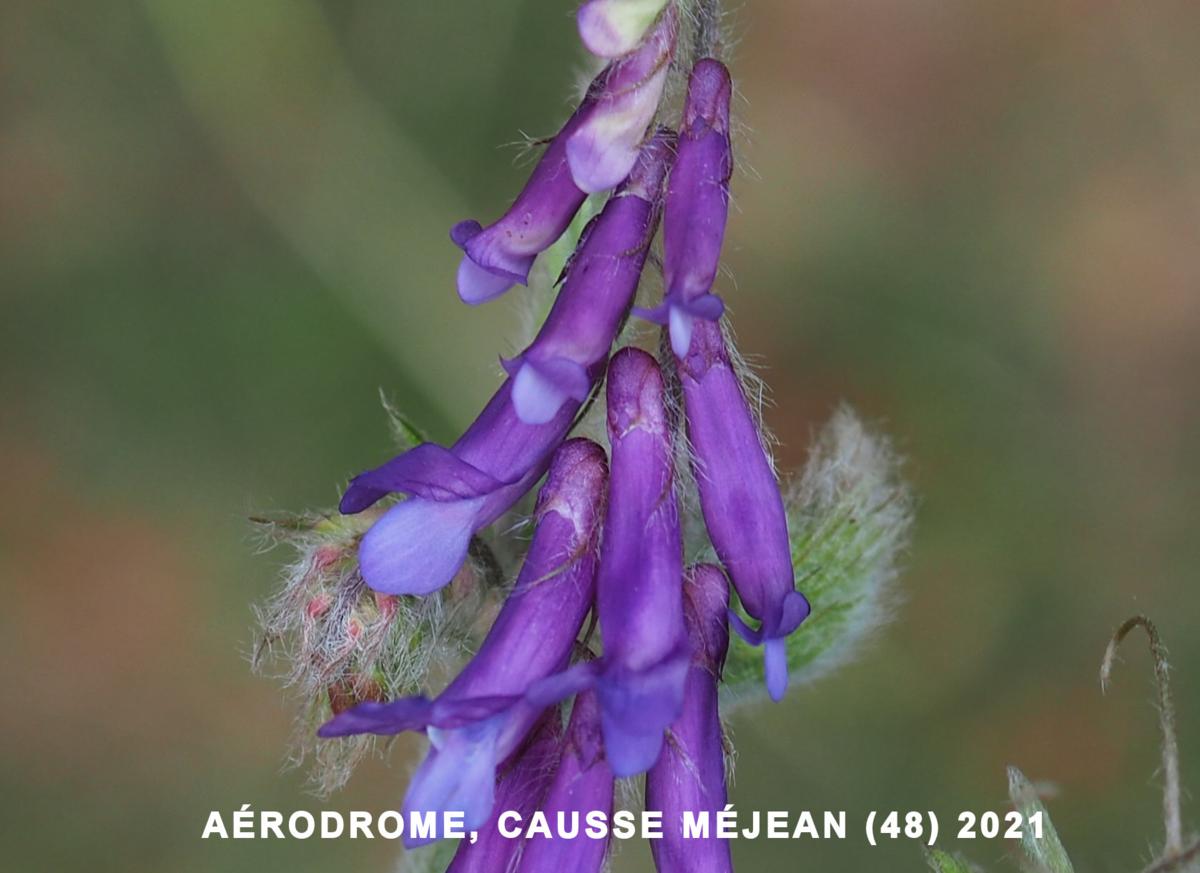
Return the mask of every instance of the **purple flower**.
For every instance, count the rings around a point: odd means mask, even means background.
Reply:
[[[567,142],[566,152],[571,173],[580,189],[590,193],[609,189],[620,183],[631,171],[647,131],[658,109],[667,75],[675,50],[678,27],[678,14],[673,4],[664,11],[654,28],[635,52],[611,63],[591,86],[596,104]]]
[[[468,829],[480,826],[491,812],[496,768],[515,751],[541,710],[523,698],[531,684],[566,668],[581,624],[591,607],[595,590],[596,549],[606,478],[604,450],[586,439],[567,441],[555,455],[546,483],[539,495],[534,536],[517,582],[475,657],[437,698],[411,697],[388,703],[365,703],[341,713],[321,727],[320,736],[329,737],[363,733],[389,734],[424,729],[432,743],[428,754],[411,781],[404,803],[405,811],[464,811]]]
[[[565,402],[585,400],[590,393],[596,368],[606,359],[614,339],[630,309],[659,216],[663,182],[673,154],[674,136],[668,132],[659,132],[642,150],[632,172],[586,231],[567,268],[567,278],[537,338],[523,353],[503,363],[513,379],[513,402],[518,416],[527,424],[541,424],[553,419]]]
[[[475,220],[462,221],[451,230],[451,239],[465,252],[456,276],[459,297],[468,304],[480,304],[503,293],[516,283],[527,284],[530,269],[537,255],[556,241],[570,224],[587,195],[574,183],[567,161],[567,143],[596,105],[590,90],[588,95],[556,136],[551,140],[522,191],[505,214],[485,229]]]
[[[592,54],[606,58],[618,58],[635,50],[668,0],[587,0],[582,5],[577,16],[579,32],[584,45]]]
[[[619,778],[645,772],[658,758],[665,729],[679,714],[689,659],[689,650],[682,609],[682,540],[674,486],[672,433],[664,403],[663,378],[654,357],[630,346],[614,355],[609,367],[607,390],[608,430],[612,450],[610,483],[597,584],[597,609],[603,644],[603,659],[579,665],[534,687],[530,699],[546,704],[589,686],[597,689],[608,764]]]
[[[693,462],[703,516],[713,546],[731,578],[745,611],[762,623],[757,631],[750,628],[733,612],[729,613],[735,630],[751,645],[764,645],[767,690],[774,701],[782,699],[787,687],[786,639],[807,617],[811,608],[803,595],[796,591],[786,516],[782,498],[755,420],[729,356],[719,323],[699,320],[695,327],[688,355],[679,362],[688,433],[693,452]]]
[[[340,512],[350,514],[363,511],[390,492],[408,493],[409,498],[391,507],[365,534],[359,548],[360,569],[366,583],[376,591],[393,594],[424,595],[439,589],[451,581],[465,560],[472,535],[506,513],[543,475],[553,452],[573,425],[579,403],[565,404],[551,421],[537,426],[526,425],[518,417],[512,400],[513,379],[505,381],[473,424],[449,450],[433,443],[424,443],[355,478],[341,501]]]
[[[640,316],[669,326],[672,346],[678,358],[686,356],[695,319],[716,320],[723,314],[723,302],[711,292],[718,270],[729,205],[729,181],[733,170],[729,128],[731,81],[725,65],[711,58],[698,61],[691,74],[675,163],[668,183],[663,228],[665,297],[661,305],[652,310],[637,310]]]
[[[726,803],[723,736],[718,709],[718,686],[729,642],[727,616],[729,599],[728,584],[722,570],[712,565],[698,565],[691,570],[685,590],[685,613],[693,654],[687,680],[682,713],[672,725],[668,743],[657,763],[646,776],[646,808],[661,812],[664,825],[663,838],[650,844],[658,873],[727,873],[732,870],[729,842],[711,834],[705,839],[683,837],[682,827],[684,812],[709,814],[711,823]]]
[[[598,689],[608,760],[615,774],[624,778],[647,770],[658,757],[665,729],[679,714],[689,655],[682,605],[682,539],[674,486],[672,430],[665,406],[663,377],[653,356],[628,347],[614,355],[609,368],[607,391],[607,422],[612,451],[610,487],[597,582],[597,605],[604,655]]]
[[[410,494],[410,498],[393,507],[365,534],[359,552],[362,575],[372,589],[393,594],[426,594],[445,586],[463,564],[473,533],[491,524],[524,495],[544,472],[551,452],[567,434],[580,407],[604,370],[604,362],[631,304],[658,218],[662,185],[673,150],[673,137],[664,133],[653,138],[644,148],[632,174],[591,225],[568,269],[568,278],[540,332],[526,351],[504,363],[510,375],[485,409],[450,450],[427,442],[354,479],[340,504],[342,513],[359,513],[392,491]]]
[[[494,873],[511,870],[521,846],[520,841],[504,837],[499,830],[499,815],[504,811],[516,811],[524,821],[540,807],[561,749],[562,739],[561,721],[557,711],[551,711],[543,718],[524,747],[515,756],[511,768],[499,779],[495,789],[495,810],[479,833],[477,841],[462,840],[445,873]]]
[[[602,869],[608,846],[608,838],[593,838],[586,834],[586,813],[602,810],[610,818],[613,805],[614,776],[604,758],[598,702],[593,692],[583,692],[576,697],[558,766],[541,807],[555,836],[551,838],[533,834],[526,840],[517,873],[597,873]]]

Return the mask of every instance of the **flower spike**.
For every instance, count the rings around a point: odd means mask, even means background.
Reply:
[[[529,425],[551,420],[564,402],[585,400],[593,385],[588,373],[605,360],[634,298],[659,217],[663,184],[673,156],[674,134],[661,130],[642,150],[632,172],[586,231],[567,269],[565,282],[537,338],[524,352],[503,364],[514,380],[513,400],[518,416]]]
[[[503,362],[509,377],[480,415],[450,450],[427,442],[354,479],[340,504],[343,514],[361,512],[392,491],[410,494],[410,498],[391,508],[364,536],[360,550],[361,573],[374,590],[395,594],[428,594],[448,584],[465,560],[473,533],[493,523],[530,489],[545,470],[550,455],[573,425],[575,416],[603,372],[607,356],[632,303],[660,211],[661,192],[674,147],[673,133],[660,132],[644,146],[633,172],[589,228],[568,270],[568,277],[537,337],[523,353]]]
[[[589,440],[575,439],[564,444],[556,454],[546,483],[539,495],[534,536],[517,582],[476,655],[436,700],[416,696],[387,703],[363,703],[336,716],[320,728],[322,738],[364,733],[393,734],[405,731],[426,731],[432,748],[411,781],[405,800],[405,811],[464,811],[468,830],[480,826],[491,812],[496,768],[513,753],[541,712],[523,697],[532,684],[566,668],[582,623],[592,606],[595,588],[596,548],[607,473],[603,450]]]

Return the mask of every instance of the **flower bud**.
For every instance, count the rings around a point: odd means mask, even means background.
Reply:
[[[577,20],[580,36],[585,46],[592,54],[609,59],[619,58],[635,50],[669,0],[587,0],[578,11]]]
[[[786,515],[783,501],[755,419],[733,366],[718,322],[701,321],[696,323],[689,354],[679,363],[687,426],[701,508],[712,544],[732,580],[744,609],[761,623],[757,630],[749,628],[732,612],[733,627],[748,643],[764,646],[767,691],[774,700],[780,700],[788,687],[786,639],[807,617],[811,608],[802,594],[796,591]]]
[[[657,112],[671,62],[675,53],[679,14],[673,4],[663,14],[655,27],[636,51],[610,64],[593,83],[589,96],[595,101],[595,106],[567,142],[566,153],[572,176],[581,190],[592,193],[613,188],[626,178],[635,164],[647,131]]]
[[[665,293],[662,305],[650,310],[636,309],[638,316],[669,326],[672,348],[679,359],[687,355],[695,319],[719,320],[724,310],[722,300],[711,292],[718,271],[729,206],[729,184],[732,172],[732,155],[729,128],[731,81],[727,68],[715,59],[703,59],[696,64],[691,75],[675,161],[668,184],[663,222],[664,273]]]

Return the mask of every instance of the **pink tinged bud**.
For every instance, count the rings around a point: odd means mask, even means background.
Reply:
[[[332,545],[325,545],[319,547],[314,551],[312,561],[312,570],[317,573],[322,573],[339,562],[345,554],[341,547]]]
[[[381,701],[385,696],[382,688],[375,680],[362,676],[355,676],[350,679],[333,683],[327,688],[331,710],[335,716],[365,701]]]
[[[584,402],[592,388],[592,374],[605,360],[633,301],[659,216],[663,183],[673,154],[674,135],[661,131],[643,148],[632,172],[586,231],[567,268],[565,282],[537,338],[523,353],[503,364],[513,378],[513,402],[518,417],[527,424],[541,424],[552,419],[566,402]]]
[[[375,603],[381,617],[385,620],[390,620],[395,614],[398,603],[398,598],[394,595],[385,594],[378,592],[374,592],[374,597]]]
[[[311,598],[306,605],[305,610],[305,616],[313,622],[328,612],[332,604],[332,599],[330,595],[326,593],[320,593]]]
[[[634,166],[647,131],[658,109],[670,65],[674,56],[678,26],[678,13],[673,4],[666,10],[644,42],[635,52],[612,63],[593,83],[590,93],[595,101],[595,106],[567,142],[566,152],[571,174],[579,188],[590,193],[611,189],[624,180]]]
[[[324,738],[363,733],[389,734],[425,730],[431,740],[431,749],[410,783],[404,804],[405,811],[463,811],[468,829],[484,824],[492,808],[492,788],[497,767],[520,745],[543,708],[523,698],[532,685],[566,668],[585,615],[591,610],[595,591],[596,551],[607,476],[603,449],[588,440],[574,439],[564,443],[555,455],[535,510],[536,528],[519,577],[477,653],[438,698],[410,697],[384,704],[366,704],[342,713],[321,727],[319,734]]]
[[[669,0],[587,0],[578,11],[577,20],[580,36],[588,51],[597,56],[610,59],[619,58],[635,50]]]
[[[483,303],[505,292],[514,284],[527,284],[529,271],[537,255],[554,243],[568,227],[586,196],[574,182],[567,161],[567,143],[594,108],[594,100],[590,95],[581,104],[559,133],[551,140],[520,194],[502,217],[487,228],[472,220],[460,222],[451,230],[451,238],[464,252],[457,276],[458,294],[463,301],[473,305]]]
[[[635,310],[639,316],[668,326],[673,350],[678,358],[685,357],[690,345],[693,326],[697,319],[715,321],[722,316],[724,305],[711,291],[718,271],[729,206],[729,183],[733,169],[729,127],[731,81],[727,69],[718,61],[705,58],[696,64],[691,75],[677,155],[667,187],[663,226],[665,296],[662,305],[650,310]]]
[[[732,869],[729,842],[718,838],[710,831],[709,838],[684,838],[682,828],[684,813],[708,812],[712,821],[726,803],[723,736],[718,708],[718,685],[729,642],[727,615],[729,600],[728,584],[723,572],[712,564],[693,567],[685,589],[685,615],[694,657],[688,671],[682,712],[671,728],[672,739],[646,778],[646,809],[661,812],[664,825],[663,838],[650,844],[659,873],[729,873]]]
[[[781,700],[787,685],[786,638],[808,617],[810,606],[802,594],[796,591],[785,507],[757,426],[731,362],[718,323],[697,321],[690,350],[680,367],[687,425],[702,512],[712,544],[730,576],[745,610],[761,623],[757,631],[748,627],[732,612],[733,628],[751,644],[764,646],[767,688],[772,699]]]
[[[608,846],[608,838],[593,838],[586,834],[585,815],[599,810],[610,817],[613,809],[614,776],[604,757],[599,706],[594,692],[583,692],[576,697],[558,765],[541,806],[551,827],[557,829],[561,820],[564,829],[551,838],[533,834],[526,840],[517,873],[599,873],[603,868]],[[573,836],[568,835],[578,823]]]

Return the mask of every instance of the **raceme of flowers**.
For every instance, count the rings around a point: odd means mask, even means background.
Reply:
[[[660,871],[732,870],[728,844],[719,839],[683,840],[682,811],[720,810],[725,805],[725,762],[717,692],[731,632],[763,650],[766,689],[778,701],[789,684],[786,641],[809,616],[809,602],[796,588],[787,512],[723,322],[724,304],[713,292],[725,230],[732,170],[729,71],[713,56],[685,59],[680,32],[697,25],[674,0],[588,0],[577,15],[583,44],[606,63],[565,125],[548,144],[512,207],[490,226],[464,220],[450,234],[463,253],[456,282],[461,300],[478,305],[528,281],[534,260],[568,232],[590,194],[609,192],[603,207],[580,234],[552,307],[532,343],[503,364],[508,377],[470,427],[448,448],[426,441],[352,480],[340,512],[371,518],[357,551],[360,576],[379,597],[434,598],[460,574],[478,533],[500,519],[540,482],[530,540],[520,572],[477,652],[440,695],[385,700],[375,693],[343,707],[319,729],[321,738],[423,731],[430,745],[403,798],[405,812],[464,812],[466,828],[483,836],[458,848],[451,870],[599,871],[608,845],[582,833],[575,839],[504,841],[493,834],[500,809],[578,812],[613,809],[615,779],[646,774],[645,804],[664,813],[664,836],[653,848]],[[691,475],[716,563],[685,564],[681,477]],[[611,353],[631,312],[665,330],[660,358],[631,345]],[[663,292],[657,306],[633,305],[661,223]],[[605,400],[607,446],[570,435],[590,403]],[[671,125],[663,91],[672,71],[687,79],[683,110]],[[375,505],[391,493],[405,497],[382,510]],[[731,607],[731,584],[747,619]],[[571,701],[565,725],[558,706]]]

